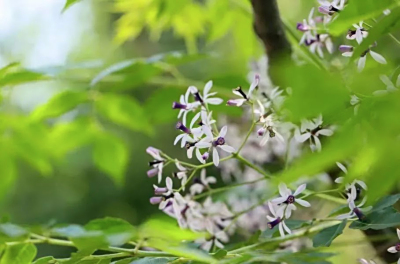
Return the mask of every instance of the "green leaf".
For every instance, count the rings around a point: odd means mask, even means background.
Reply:
[[[1,201],[4,197],[11,189],[14,184],[17,177],[17,169],[16,162],[13,157],[11,151],[9,151],[8,146],[11,145],[9,142],[4,142],[0,141],[4,149],[5,150],[0,153],[0,164],[1,162],[0,171],[0,176],[1,174],[0,183],[0,199]]]
[[[80,1],[82,0],[67,0],[63,8],[62,12],[65,12],[68,8],[74,4],[79,2]]]
[[[53,151],[57,157],[62,158],[68,153],[77,149],[93,141],[93,139],[95,132],[91,126],[91,120],[87,118],[79,118],[67,123],[58,123],[54,126],[53,126],[49,136],[50,146],[58,146]]]
[[[19,64],[17,63],[12,63],[0,69],[0,87],[6,86],[10,86],[36,81],[48,79],[46,75],[25,69],[21,68]]]
[[[109,259],[95,259],[91,260],[82,260],[78,262],[75,263],[77,264],[108,264],[112,261]]]
[[[100,132],[96,137],[94,142],[93,159],[96,166],[102,171],[108,174],[112,177],[116,184],[120,185],[123,183],[126,170],[128,162],[129,155],[129,151],[125,143],[121,139],[117,137],[112,134],[104,132]]]
[[[313,246],[315,247],[319,247],[323,246],[325,247],[329,247],[335,238],[339,236],[343,231],[346,226],[347,222],[347,220],[343,220],[340,224],[324,229],[313,237]]]
[[[57,117],[68,112],[72,110],[80,104],[86,102],[88,99],[88,94],[85,92],[80,92],[67,90],[58,94],[53,97],[46,103],[38,107],[33,111],[31,115],[34,120],[39,120],[47,118]]]
[[[329,213],[328,217],[341,214],[348,212],[349,208],[348,210],[348,205],[346,204],[342,204],[344,205],[341,205],[335,208]]]
[[[356,221],[352,223],[349,227],[353,229],[359,229],[363,230],[372,229],[377,230],[398,226],[400,225],[400,213],[398,212],[393,208],[390,207],[380,211],[375,211],[371,213],[366,215],[365,220],[361,221]]]
[[[385,209],[394,205],[400,198],[400,193],[398,194],[391,195],[384,197],[375,204],[372,209],[369,213],[371,213],[375,211],[379,211]]]
[[[134,258],[126,260],[123,260],[115,262],[115,264],[166,264],[176,259],[177,258],[173,258],[157,257],[158,258],[150,257],[146,257],[148,258],[134,259]]]
[[[397,7],[391,11],[390,15],[386,16],[385,16],[375,25],[368,31],[368,35],[359,46],[356,46],[353,54],[352,59],[355,59],[360,57],[362,53],[369,49],[372,44],[385,34],[389,33],[393,30],[395,25],[399,22],[400,16],[400,7]]]
[[[133,130],[135,131],[139,131],[151,134],[152,132],[152,128],[149,122],[145,113],[139,103],[132,97],[122,95],[108,94],[103,94],[97,99],[95,103],[97,111],[100,115],[117,124]]]
[[[228,252],[226,250],[220,249],[212,256],[217,259],[222,259],[226,256]]]
[[[390,0],[381,0],[377,1],[373,0],[354,0],[349,2],[342,12],[340,12],[339,17],[332,22],[329,27],[329,32],[334,35],[339,35],[347,31],[354,23],[358,23],[360,21],[364,21],[382,14],[385,9],[390,9],[398,5],[399,3],[398,1]]]
[[[34,262],[32,263],[35,264],[52,264],[53,262],[56,263],[54,258],[50,256],[46,257],[45,257],[38,259]]]
[[[36,255],[37,250],[35,246],[32,244],[28,243],[26,244],[21,244],[10,246],[7,247],[5,252],[2,258],[1,259],[0,264],[31,264]]]
[[[164,88],[160,88],[153,92],[146,102],[144,106],[144,111],[147,113],[151,123],[154,124],[169,124],[177,119],[178,112],[172,109],[172,102],[179,101],[179,98],[183,91],[184,90],[171,87],[166,87]]]
[[[29,236],[29,233],[23,228],[19,226],[9,223],[4,223],[0,224],[0,242],[20,241],[26,240]]]
[[[151,78],[161,73],[163,71],[158,67],[152,63],[148,63],[144,60],[140,59],[131,59],[114,64],[102,71],[96,76],[91,80],[90,86],[94,86],[96,85],[105,78],[111,75],[121,76],[126,79],[124,81],[128,83],[128,87],[131,89],[139,85],[144,83]]]
[[[120,246],[131,240],[136,233],[135,229],[132,225],[122,219],[107,217],[106,218],[93,220],[88,223],[85,227],[86,230],[93,231],[102,231],[105,235],[108,241],[111,246]]]
[[[280,68],[278,75],[280,85],[281,83],[285,87],[291,87],[293,93],[284,101],[284,107],[290,112],[292,121],[297,122],[305,118],[314,118],[321,114],[326,118],[326,116],[336,116],[338,111],[343,112],[343,107],[349,100],[348,92],[336,74],[332,74],[326,71],[317,68],[311,65],[296,66],[292,63]],[[291,72],[291,77],[287,79],[287,72]]]

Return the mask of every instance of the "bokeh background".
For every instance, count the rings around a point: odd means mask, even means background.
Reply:
[[[0,167],[0,215],[19,224],[72,223],[83,224],[92,219],[107,216],[124,218],[133,224],[139,224],[159,211],[148,203],[156,179],[149,179],[146,175],[150,158],[144,151],[150,145],[164,150],[172,156],[184,157],[184,153],[172,143],[176,133],[174,126],[177,113],[171,109],[171,104],[190,84],[202,86],[210,79],[214,80],[214,84],[229,91],[239,85],[248,86],[247,77],[250,63],[259,59],[264,50],[253,32],[251,6],[247,0],[216,0],[212,1],[180,0],[169,1],[151,0],[77,1],[62,12],[66,0],[0,0],[0,68],[15,62],[22,67],[47,76],[46,81],[3,83],[0,108],[3,150]],[[132,122],[145,123],[146,129],[130,128],[110,121],[100,116],[95,117],[102,127],[122,141],[128,155],[121,171],[113,173],[107,173],[93,162],[93,145],[79,138],[91,129],[90,125],[80,125],[71,137],[53,137],[52,128],[92,114],[90,106],[81,106],[57,118],[46,118],[43,122],[45,130],[32,125],[30,119],[33,112],[56,94],[66,90],[81,91],[92,89],[91,82],[102,71],[121,62],[132,63],[117,74],[107,76],[95,84],[96,89],[136,99],[139,105],[142,119],[132,116]],[[308,16],[310,8],[315,5],[314,1],[278,0],[282,16],[294,29],[297,22]],[[383,39],[376,51],[385,50],[385,55],[395,58],[400,55],[393,50],[395,44],[388,39]],[[6,130],[16,126],[28,134],[20,136],[31,143],[10,137]],[[68,251],[51,247],[41,247],[40,255],[51,254],[66,256]],[[154,55],[176,52],[183,55],[174,61],[160,60]],[[239,111],[221,107],[217,109],[235,116],[241,115]],[[15,139],[20,141],[22,152],[12,152]],[[365,252],[366,248],[354,249],[347,254],[352,255],[358,252]],[[113,161],[111,151],[101,158]],[[344,39],[335,40],[336,49]],[[156,71],[152,61],[145,59],[150,57],[156,61]],[[335,263],[343,263],[344,253]],[[152,9],[152,5],[161,5],[160,9]],[[143,59],[138,65],[133,59]],[[357,231],[349,236],[361,236]]]

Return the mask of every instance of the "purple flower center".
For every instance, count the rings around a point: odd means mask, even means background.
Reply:
[[[161,160],[152,160],[154,161],[150,161],[149,164],[148,162],[149,166],[153,166],[161,163],[165,161]]]
[[[191,147],[195,146],[196,142],[186,142],[185,147],[186,149],[190,149]]]
[[[400,252],[400,243],[397,243],[395,247],[396,251]]]
[[[284,202],[288,204],[293,204],[295,201],[295,197],[293,195],[289,195],[286,201]]]
[[[296,29],[300,31],[305,32],[310,30],[310,28],[302,23],[297,23]]]
[[[214,145],[216,146],[220,145],[224,145],[225,143],[225,139],[223,137],[219,137],[218,139],[214,141]]]
[[[281,218],[279,217],[273,221],[267,223],[267,227],[270,229],[272,229],[281,222]]]
[[[173,102],[172,107],[174,109],[186,109],[187,107],[188,106],[177,102]]]
[[[187,134],[191,134],[190,128],[189,130],[185,125],[184,126],[182,122],[178,122],[176,125],[176,129],[178,129],[182,131]]]
[[[200,95],[198,91],[194,93],[193,92],[193,96],[194,96],[196,101],[200,102],[202,105],[204,102]]]
[[[361,222],[363,220],[365,219],[365,215],[362,213],[360,209],[356,207],[356,208],[353,209],[353,211]]]
[[[247,95],[243,92],[242,88],[240,86],[236,88],[235,91],[239,92],[242,97],[247,100],[248,100],[248,99]]]
[[[353,51],[353,47],[348,45],[341,45],[340,44],[339,49],[342,53],[345,52],[351,52]]]

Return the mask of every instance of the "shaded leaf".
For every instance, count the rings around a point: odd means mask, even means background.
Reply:
[[[340,224],[324,229],[313,237],[313,246],[315,247],[319,247],[323,246],[325,247],[329,247],[335,238],[339,236],[343,231],[346,226],[347,222],[347,220],[343,220]]]
[[[45,257],[38,259],[34,262],[32,263],[35,264],[48,264],[53,263],[55,259],[53,257],[49,256],[47,257]]]
[[[393,208],[390,208],[390,207],[380,211],[375,211],[371,213],[366,215],[365,220],[361,221],[356,221],[352,223],[349,227],[353,229],[359,229],[363,230],[372,229],[377,230],[398,226],[400,225],[400,213],[398,212]]]
[[[397,203],[400,198],[400,194],[393,194],[395,195],[391,195],[384,197],[375,204],[372,209],[369,213],[371,213],[375,211],[379,211],[387,208],[392,206]]]
[[[20,241],[26,240],[29,236],[29,232],[23,228],[19,226],[9,223],[4,223],[0,224],[0,242]]]

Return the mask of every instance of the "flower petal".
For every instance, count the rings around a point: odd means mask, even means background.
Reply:
[[[281,221],[278,225],[279,229],[279,234],[280,232],[281,237],[285,237],[285,234],[283,228],[282,222]]]
[[[207,137],[207,139],[212,140],[213,138],[212,132],[209,126],[205,125],[202,126],[203,131]]]
[[[213,161],[214,165],[218,167],[219,163],[219,155],[217,150],[215,149],[217,148],[213,148]]]
[[[270,201],[275,204],[280,204],[284,203],[287,199],[286,197],[281,197],[273,199]]]
[[[390,253],[397,253],[396,247],[394,246],[391,247],[386,250]]]
[[[289,234],[291,234],[292,233],[290,229],[285,223],[286,222],[282,221],[282,224],[285,231]]]
[[[303,134],[300,134],[300,132],[297,128],[294,136],[297,141],[301,143],[305,142],[307,140],[311,137],[311,133],[307,132]]]
[[[202,112],[198,112],[193,118],[190,124],[190,128],[192,128],[195,123],[199,118],[200,117]]]
[[[221,128],[219,135],[219,137],[225,137],[225,136],[227,132],[227,126],[225,126]]]
[[[166,186],[168,190],[172,190],[173,186],[173,183],[171,178],[169,177],[167,177],[166,180]]]
[[[338,162],[336,162],[336,165],[346,174],[348,173],[347,169],[342,163]],[[338,182],[335,180],[336,183],[342,183],[343,181],[342,182]],[[345,179],[342,177],[340,177],[337,179],[341,178]]]
[[[294,193],[293,196],[296,196],[302,192],[306,189],[306,185],[308,184],[303,184],[299,186]]]
[[[322,129],[318,131],[317,130],[316,135],[332,136],[333,134],[333,130],[329,129]]]
[[[234,153],[236,151],[235,148],[232,147],[228,145],[219,145],[221,146],[217,146],[226,152],[230,153]]]
[[[400,239],[400,230],[398,228],[397,230],[397,234],[399,239]]]
[[[318,137],[317,136],[313,136],[315,144],[315,147],[316,151],[319,151],[317,152],[321,151],[322,147],[321,148],[321,143]]]
[[[212,143],[208,142],[201,141],[197,143],[194,145],[198,148],[207,148],[211,147],[211,144]]]
[[[310,203],[302,199],[295,199],[296,202],[304,207],[310,207],[311,205]]]
[[[370,53],[373,59],[377,62],[381,64],[387,64],[387,62],[385,58],[381,55],[371,50],[370,49]]]
[[[359,58],[357,67],[359,72],[360,72],[365,68],[366,60],[366,55],[364,56]]]
[[[211,80],[207,82],[204,88],[204,89],[203,93],[204,97],[208,97],[206,96],[210,93],[209,92],[213,85],[213,83]]]
[[[219,98],[208,98],[210,99],[206,99],[205,102],[212,105],[218,105],[222,103],[223,101],[223,99]]]
[[[285,198],[285,200],[287,199],[288,195],[291,195],[289,194],[290,190],[287,187],[285,183],[280,183],[278,187],[280,195]]]
[[[196,148],[196,152],[195,150],[196,154],[196,156],[199,161],[199,162],[204,164],[205,162],[205,161],[202,157],[202,155],[199,149],[200,148]]]

